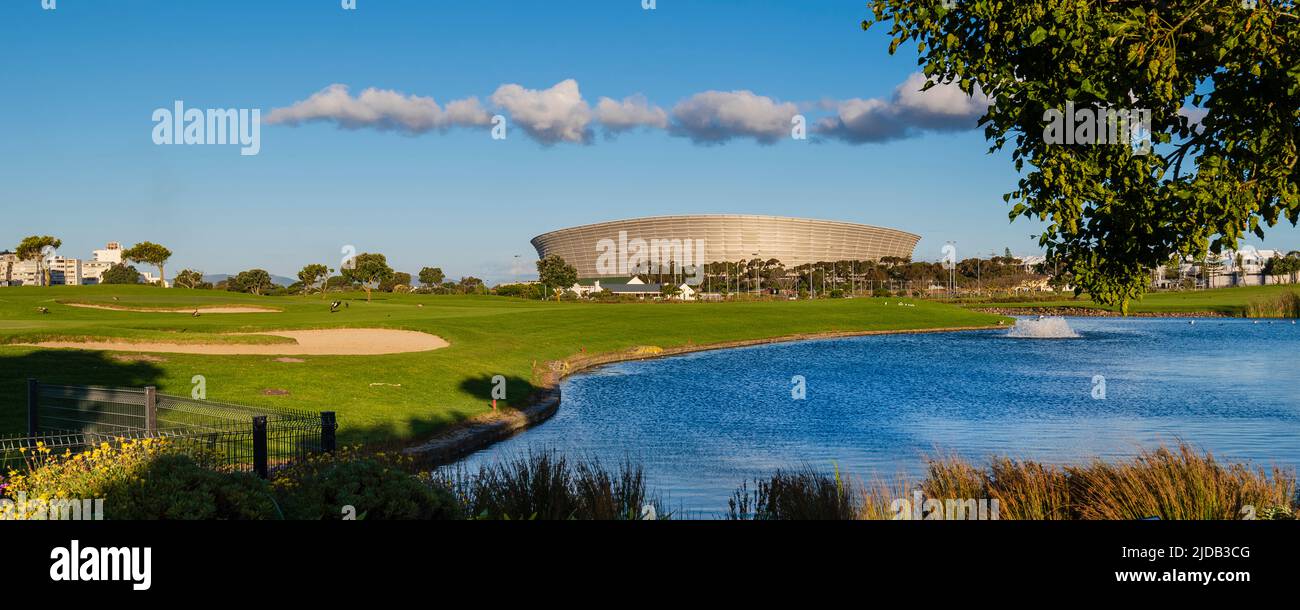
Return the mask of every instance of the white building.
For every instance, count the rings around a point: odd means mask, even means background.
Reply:
[[[34,260],[18,260],[12,264],[10,274],[10,285],[17,286],[43,286],[45,282],[45,277],[39,262]]]
[[[0,252],[0,286],[41,286],[45,285],[47,271],[50,285],[90,285],[99,283],[103,273],[115,265],[124,263],[123,248],[119,242],[109,242],[104,249],[94,250],[91,260],[55,256],[45,261],[21,260],[12,252]],[[156,283],[158,278],[147,272],[140,272],[145,282]]]
[[[122,254],[123,250],[119,242],[109,242],[104,249],[94,250],[92,254],[92,259],[82,264],[82,276],[84,284],[98,284],[103,273],[115,265],[123,262]]]
[[[1269,259],[1285,257],[1287,253],[1272,249],[1257,249],[1249,245],[1237,251],[1226,250],[1218,255],[1210,254],[1206,260],[1211,263],[1209,278],[1203,276],[1201,260],[1186,257],[1179,267],[1176,278],[1169,278],[1168,266],[1161,266],[1154,275],[1154,285],[1158,288],[1172,288],[1178,286],[1185,278],[1193,278],[1200,288],[1217,288],[1239,286],[1253,286],[1291,282],[1290,276],[1269,276],[1264,273]],[[1217,270],[1213,264],[1217,262]],[[1238,254],[1241,260],[1239,266]]]
[[[79,259],[56,256],[46,261],[51,285],[82,285],[82,261]]]

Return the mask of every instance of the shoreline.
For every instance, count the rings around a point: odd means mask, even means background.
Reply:
[[[1142,318],[1237,318],[1242,317],[1222,312],[1203,311],[1193,312],[1131,312],[1126,316],[1120,312],[1097,308],[1061,306],[1027,307],[970,307],[971,311],[1008,316],[1034,316],[1038,315],[1051,316],[1084,317],[1119,317]]]
[[[458,423],[426,440],[404,447],[402,453],[428,462],[429,467],[441,467],[457,461],[473,453],[510,438],[546,421],[558,410],[562,398],[559,384],[565,377],[602,366],[624,362],[656,359],[684,354],[789,342],[884,335],[941,333],[1009,329],[1007,324],[917,329],[845,331],[832,331],[702,344],[690,344],[675,347],[639,346],[620,351],[593,355],[581,354],[561,360],[546,362],[543,367],[534,361],[534,377],[541,380],[541,385],[528,397],[526,405],[518,409],[507,409],[474,417]]]

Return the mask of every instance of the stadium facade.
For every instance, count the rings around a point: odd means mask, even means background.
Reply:
[[[638,256],[644,261],[648,251],[651,259],[665,252],[658,262],[666,264],[672,249],[675,266],[691,266],[698,263],[733,262],[757,258],[778,260],[787,268],[818,262],[879,260],[883,257],[910,258],[921,236],[899,230],[846,222],[759,215],[684,215],[639,218],[598,223],[551,231],[530,240],[539,256],[558,255],[576,268],[580,278],[625,277],[634,273]]]

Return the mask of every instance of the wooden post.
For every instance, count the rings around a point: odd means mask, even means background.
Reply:
[[[39,383],[36,379],[30,378],[27,381],[27,398],[28,420],[28,436],[36,436],[39,431]]]
[[[268,449],[267,426],[268,421],[266,416],[255,416],[252,418],[253,430],[253,464],[254,472],[260,477],[264,479],[268,477]]]
[[[336,416],[335,412],[330,411],[320,412],[321,422],[321,450],[325,452],[333,452],[336,448]]]
[[[145,402],[144,406],[145,414],[145,427],[148,434],[152,436],[157,434],[157,407],[156,386],[148,386],[143,389],[145,389]]]

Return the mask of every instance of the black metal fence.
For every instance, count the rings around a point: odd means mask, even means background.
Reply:
[[[204,458],[226,469],[252,471],[264,477],[276,466],[287,464],[313,453],[334,451],[337,425],[334,412],[318,412],[253,407],[161,394],[153,387],[121,388],[44,384],[28,379],[28,429],[25,437],[0,438],[0,466],[8,467],[11,462],[22,459],[22,449],[34,450],[38,442],[58,453],[68,450],[75,452],[107,442],[144,438],[166,438],[183,448],[200,452]]]

